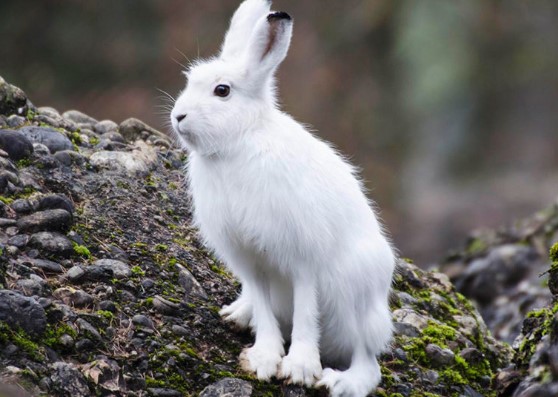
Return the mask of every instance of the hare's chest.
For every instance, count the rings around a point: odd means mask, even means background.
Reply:
[[[200,170],[195,168],[190,170],[190,186],[194,207],[194,217],[197,225],[207,242],[215,248],[221,245],[234,243],[244,245],[248,245],[259,228],[263,214],[261,195],[254,191],[254,186],[244,179],[225,170]]]

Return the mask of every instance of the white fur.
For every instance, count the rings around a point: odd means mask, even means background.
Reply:
[[[233,18],[220,57],[195,64],[187,73],[189,81],[185,90],[179,97],[171,114],[172,123],[181,143],[189,150],[188,172],[194,207],[194,220],[206,243],[242,282],[242,292],[237,301],[221,310],[225,319],[255,331],[255,344],[241,354],[241,366],[262,379],[278,376],[296,383],[328,387],[333,397],[364,397],[376,387],[381,377],[376,357],[388,346],[392,333],[388,297],[394,265],[394,255],[352,166],[327,144],[313,135],[288,115],[280,111],[276,103],[274,73],[287,54],[292,32],[292,21],[284,19],[267,20],[270,2],[263,0],[245,0]],[[231,85],[231,94],[226,98],[215,96],[213,91],[217,84]],[[284,340],[291,340],[289,352],[285,357]],[[338,368],[322,370],[322,364]],[[181,122],[175,118],[180,115],[187,115]]]

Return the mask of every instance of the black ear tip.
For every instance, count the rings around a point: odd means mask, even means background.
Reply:
[[[289,14],[285,12],[280,11],[278,12],[274,12],[269,14],[267,17],[268,22],[270,22],[278,20],[288,20],[288,21],[292,20],[292,18]]]

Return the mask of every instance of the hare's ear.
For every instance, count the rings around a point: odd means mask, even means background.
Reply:
[[[230,26],[223,43],[220,55],[221,59],[229,59],[241,56],[246,48],[247,43],[251,36],[255,26],[258,20],[270,12],[271,0],[245,0],[236,11],[231,20]]]
[[[289,48],[292,35],[293,22],[291,16],[284,12],[274,12],[267,15],[267,17],[260,19],[255,27],[248,45],[246,54],[247,68],[248,75],[265,79],[270,76],[285,58]]]

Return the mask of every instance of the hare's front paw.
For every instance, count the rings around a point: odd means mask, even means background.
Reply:
[[[281,361],[281,354],[272,352],[267,348],[263,348],[255,345],[254,347],[244,349],[240,355],[239,359],[241,368],[245,371],[256,375],[258,379],[266,381],[277,375],[278,367]]]
[[[283,358],[279,372],[279,377],[286,379],[291,383],[305,385],[309,387],[313,386],[316,381],[320,379],[322,371],[318,349],[302,347],[298,347],[292,346],[288,355]]]
[[[221,309],[219,313],[225,321],[232,324],[236,328],[240,330],[245,330],[249,328],[251,324],[252,316],[253,309],[251,303],[249,303],[247,299],[241,297],[235,301],[230,305],[226,305]]]

